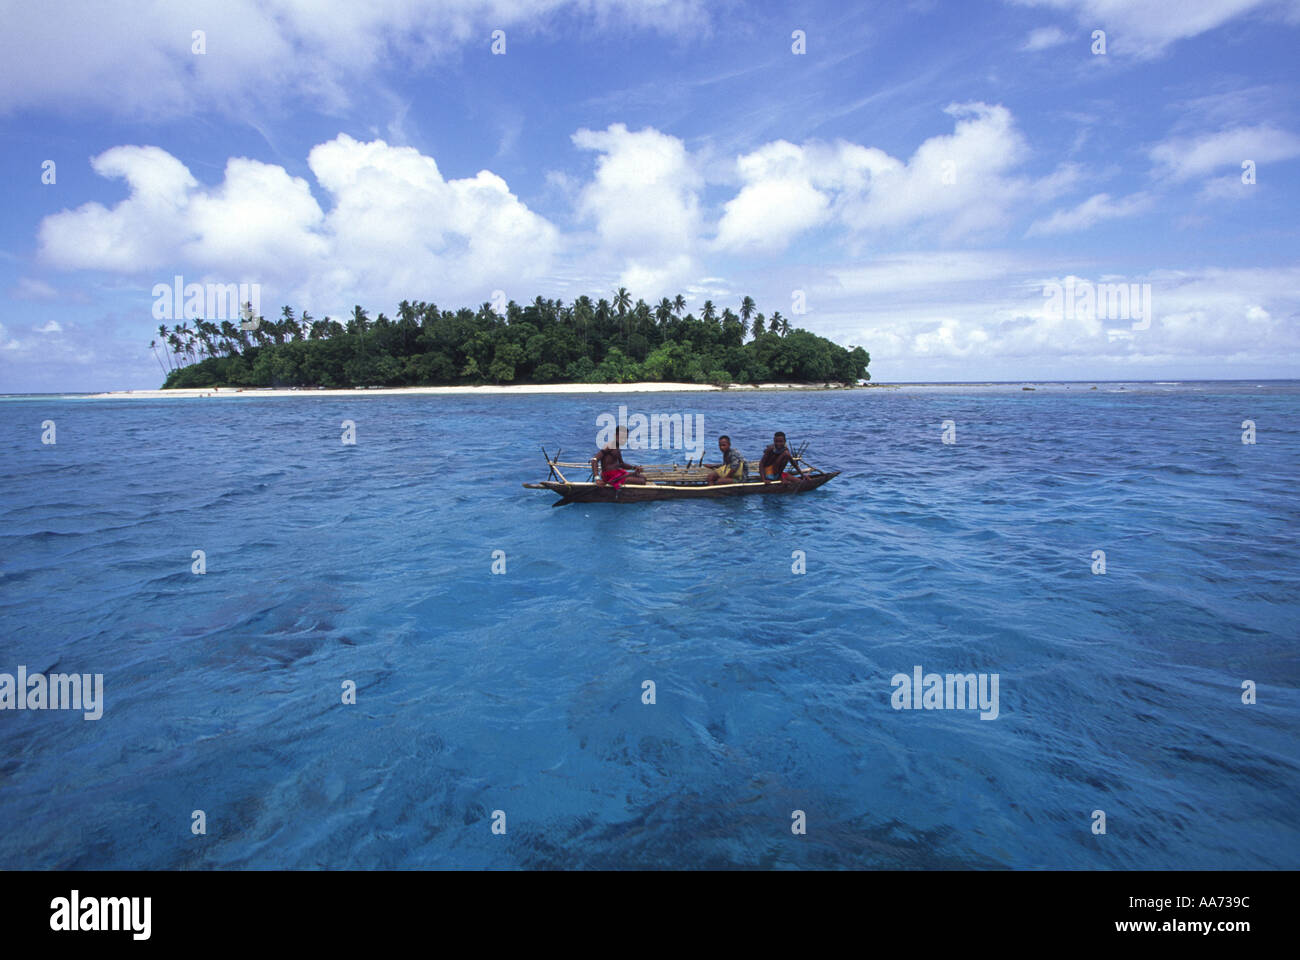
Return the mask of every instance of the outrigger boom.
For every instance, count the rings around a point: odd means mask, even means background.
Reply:
[[[701,465],[660,464],[642,466],[642,473],[649,482],[645,484],[625,484],[618,488],[598,483],[590,462],[562,461],[560,450],[553,457],[541,448],[549,469],[547,480],[537,483],[523,483],[524,488],[550,490],[561,497],[552,507],[578,502],[638,502],[675,499],[682,500],[763,494],[780,494],[803,493],[817,488],[837,476],[840,471],[823,471],[805,463],[802,455],[807,446],[807,442],[796,452],[792,452],[792,459],[802,476],[798,479],[764,482],[759,477],[737,482],[711,484],[707,482],[711,470]],[[584,481],[570,481],[562,471],[566,469],[587,470],[588,476]]]

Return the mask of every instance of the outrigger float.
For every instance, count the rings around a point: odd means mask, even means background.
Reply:
[[[649,484],[624,484],[617,488],[597,483],[590,462],[562,461],[560,450],[553,457],[541,448],[549,469],[548,479],[538,483],[523,483],[524,488],[549,490],[561,497],[552,507],[573,503],[612,502],[622,503],[667,500],[684,500],[764,494],[769,495],[803,493],[817,488],[839,475],[839,471],[823,471],[805,463],[802,455],[807,443],[791,456],[801,474],[801,478],[764,483],[759,477],[731,483],[708,484],[709,468],[689,462],[684,466],[676,464],[642,465],[642,472]],[[572,482],[562,473],[564,469],[589,470],[588,479]]]

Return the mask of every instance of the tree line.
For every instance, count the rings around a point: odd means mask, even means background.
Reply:
[[[164,323],[150,346],[165,376],[164,389],[225,386],[324,387],[587,382],[620,383],[651,381],[725,384],[776,381],[852,381],[868,377],[869,354],[861,347],[845,348],[791,324],[777,311],[767,318],[746,295],[735,312],[705,300],[698,316],[685,312],[685,297],[663,298],[655,308],[620,288],[612,300],[582,296],[569,304],[538,297],[526,307],[511,301],[499,316],[487,302],[478,309],[440,310],[434,303],[402,301],[392,319],[381,312],[373,318],[358,305],[344,323],[284,307],[278,321],[259,317],[242,323],[187,320],[170,330]]]

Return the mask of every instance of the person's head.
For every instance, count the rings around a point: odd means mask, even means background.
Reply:
[[[786,443],[786,436],[783,432],[777,431],[774,435],[774,447],[779,450],[784,448]]]
[[[718,444],[719,450],[724,453],[729,451],[731,444],[730,437],[726,435],[719,436]]]

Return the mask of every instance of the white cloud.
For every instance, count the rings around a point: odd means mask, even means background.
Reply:
[[[862,343],[871,351],[876,376],[893,379],[1093,376],[1118,363],[1171,373],[1212,367],[1217,377],[1248,366],[1296,374],[1300,351],[1300,267],[1160,270],[1138,275],[1084,277],[1091,282],[1151,283],[1152,319],[1149,329],[1133,331],[1128,321],[1065,314],[1048,310],[1044,287],[1049,282],[1067,283],[1067,275],[1026,275],[1011,259],[989,261],[983,283],[978,276],[982,255],[972,254],[945,265],[932,254],[915,254],[881,266],[878,276],[862,275],[836,299],[829,287],[818,297],[825,330],[841,342]],[[1122,329],[1128,336],[1112,339],[1111,329]]]
[[[1066,35],[1060,28],[1052,26],[1032,30],[1020,49],[1023,51],[1032,52],[1050,48],[1064,43],[1067,39]]]
[[[62,326],[55,320],[51,319],[41,326],[32,328],[35,332],[43,334],[62,332]]]
[[[873,301],[894,297],[915,297],[916,292],[949,289],[966,284],[985,285],[1024,270],[1029,262],[1023,255],[997,251],[911,251],[876,257],[868,264],[839,266],[828,269],[826,283],[813,286],[819,295],[840,296]]]
[[[1005,225],[1011,207],[1022,200],[1026,184],[1008,178],[1009,171],[1027,157],[1027,147],[1006,107],[972,103],[950,105],[945,111],[957,119],[953,134],[933,137],[922,143],[909,161],[880,171],[872,180],[871,189],[860,203],[850,203],[844,214],[845,221],[864,230],[881,231],[926,222],[937,225],[947,240]]]
[[[38,231],[44,259],[58,267],[85,267],[114,271],[133,271],[161,265],[171,257],[183,235],[182,214],[190,193],[199,185],[182,162],[158,147],[118,146],[93,159],[92,168],[103,177],[127,180],[130,196],[111,210],[98,203],[88,203],[74,211],[66,211],[44,218]]]
[[[690,38],[707,30],[708,17],[702,0],[441,0],[429,4],[400,0],[197,0],[147,3],[65,0],[53,16],[48,8],[26,3],[5,3],[5,29],[0,32],[0,113],[23,109],[79,111],[88,108],[155,119],[213,107],[242,118],[257,108],[300,97],[330,112],[367,102],[366,87],[394,58],[417,68],[433,57],[476,44],[486,57],[492,29],[519,30],[523,35],[547,28],[559,12],[581,14],[602,33],[647,30]],[[192,31],[205,31],[206,54],[192,53]]]
[[[813,185],[814,176],[820,185],[826,185],[825,163],[842,150],[852,149],[851,145],[839,144],[828,149],[815,145],[800,147],[783,140],[769,143],[752,153],[739,157],[736,166],[744,185],[738,194],[725,204],[715,243],[719,249],[735,251],[755,250],[774,251],[782,249],[799,233],[825,221],[829,217],[830,198]]]
[[[694,252],[700,227],[699,193],[703,182],[682,141],[651,128],[631,133],[623,124],[614,124],[603,131],[581,129],[571,137],[576,147],[599,152],[595,175],[579,196],[578,216],[595,224],[603,254],[613,259],[621,272],[619,284],[648,297],[672,293],[695,273]]]
[[[183,220],[187,232],[180,253],[189,263],[217,265],[237,277],[254,277],[270,263],[276,263],[281,270],[304,270],[329,252],[329,239],[320,232],[324,217],[305,179],[290,176],[282,167],[243,158],[228,159],[223,180],[215,189],[188,191]]]
[[[409,147],[393,147],[382,141],[363,143],[342,135],[313,149],[307,161],[317,181],[334,200],[328,214],[321,209],[304,179],[290,177],[282,167],[239,158],[228,161],[223,182],[214,188],[201,187],[180,161],[156,147],[115,147],[94,160],[94,168],[104,176],[123,176],[131,187],[130,196],[110,209],[94,202],[44,218],[39,229],[41,258],[64,269],[94,269],[136,275],[171,269],[194,269],[217,282],[256,282],[272,286],[271,293],[317,311],[344,312],[357,302],[390,305],[403,298],[464,297],[479,303],[496,287],[533,280],[548,269],[559,238],[554,227],[519,201],[501,178],[485,170],[473,178],[445,181],[434,160]]]
[[[968,102],[949,106],[945,111],[956,119],[953,133],[925,139],[908,161],[897,159],[880,150],[846,142],[793,144],[777,140],[739,158],[736,165],[744,187],[724,208],[716,241],[717,248],[732,251],[782,249],[802,233],[834,221],[859,238],[915,228],[937,234],[947,242],[1004,226],[1018,207],[1054,196],[1078,180],[1078,168],[1068,164],[1037,180],[1012,175],[1011,171],[1028,157],[1028,149],[1006,107]]]
[[[1150,195],[1139,192],[1126,197],[1116,199],[1105,193],[1096,194],[1069,210],[1058,210],[1046,219],[1035,221],[1028,229],[1026,236],[1059,234],[1084,230],[1102,221],[1129,217],[1150,209],[1154,201]]]
[[[1229,200],[1234,201],[1252,200],[1257,196],[1255,184],[1245,184],[1238,173],[1224,177],[1215,177],[1206,181],[1201,189],[1197,194],[1197,199],[1202,203],[1212,203]]]
[[[1101,29],[1107,32],[1107,53],[1128,54],[1144,58],[1159,55],[1169,44],[1212,30],[1233,19],[1249,13],[1278,7],[1277,0],[1009,0],[1023,6],[1042,6],[1072,12],[1080,25],[1088,30]]]
[[[28,300],[56,300],[60,293],[51,285],[43,281],[32,278],[21,277],[16,286],[10,290],[10,295],[17,299]]]
[[[1165,141],[1150,148],[1148,154],[1156,166],[1156,174],[1178,182],[1217,171],[1228,165],[1240,169],[1243,161],[1252,161],[1257,165],[1290,159],[1300,155],[1300,137],[1272,126],[1264,124],[1238,127],[1196,137],[1178,138]]]
[[[329,263],[343,288],[386,289],[389,302],[398,296],[465,294],[475,303],[489,299],[492,289],[514,289],[542,275],[550,267],[559,239],[555,228],[512,195],[504,179],[484,169],[472,178],[444,180],[434,160],[409,147],[391,147],[381,141],[361,143],[343,135],[312,150],[308,162],[316,178],[336,199],[324,231],[330,240]]]

